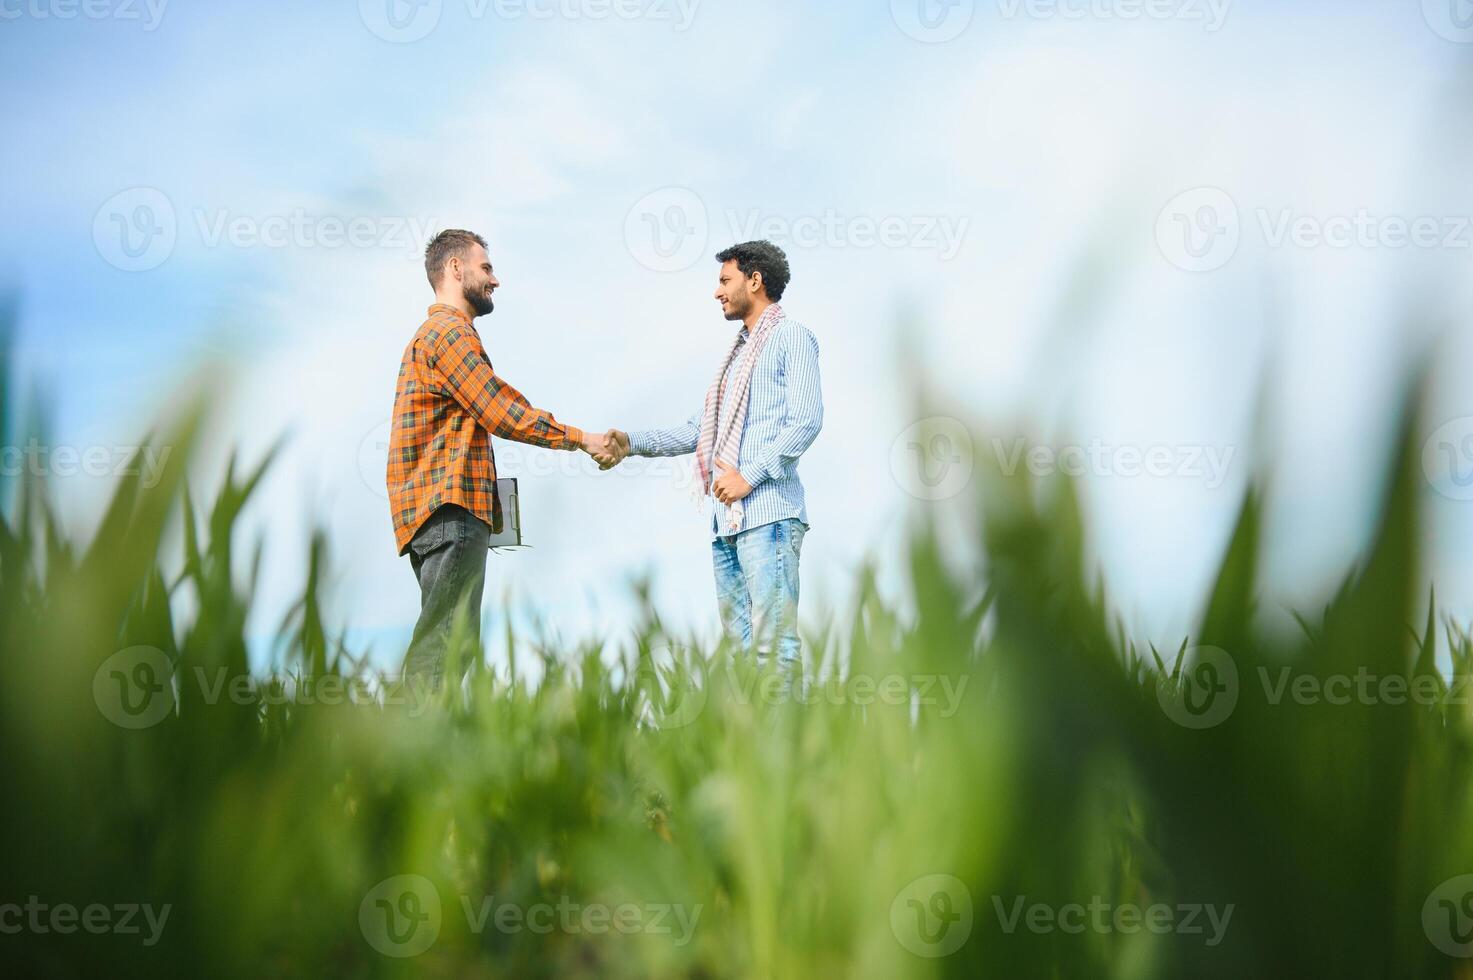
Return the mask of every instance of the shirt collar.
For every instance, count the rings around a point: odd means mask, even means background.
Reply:
[[[777,318],[781,318],[782,312],[780,305],[774,302],[764,309],[763,315],[759,316],[758,325],[762,325],[763,321],[770,316]],[[743,340],[749,339],[751,334],[751,330],[744,321],[739,334]]]
[[[428,313],[433,316],[437,311],[443,311],[448,313],[463,321],[469,325],[472,321],[464,312],[452,306],[442,303],[436,303],[429,306]]]

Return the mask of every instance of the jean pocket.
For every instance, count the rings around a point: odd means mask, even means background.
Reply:
[[[444,518],[431,515],[424,523],[412,539],[410,543],[411,550],[422,557],[440,547],[446,541],[446,531]]]
[[[794,553],[798,552],[801,547],[805,535],[810,526],[794,518],[785,522],[786,528],[786,545],[789,550]]]

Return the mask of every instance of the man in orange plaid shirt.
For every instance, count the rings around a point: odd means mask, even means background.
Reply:
[[[499,286],[481,236],[454,228],[440,233],[427,245],[425,266],[436,301],[403,354],[398,376],[389,447],[387,486],[398,553],[408,553],[422,592],[421,612],[404,665],[404,677],[439,688],[457,611],[463,611],[467,637],[475,639],[474,655],[479,656],[479,615],[490,535],[502,531],[502,516],[495,490],[496,471],[490,435],[550,449],[588,452],[607,457],[607,437],[560,424],[549,412],[536,408],[495,373],[472,321],[493,311],[493,291]]]

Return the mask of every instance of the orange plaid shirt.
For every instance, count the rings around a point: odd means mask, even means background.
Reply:
[[[577,450],[583,441],[583,430],[560,424],[550,413],[533,407],[522,394],[496,376],[477,332],[465,314],[445,304],[434,304],[404,353],[397,380],[387,468],[387,486],[397,546],[402,556],[420,525],[441,505],[458,504],[492,527],[493,534],[502,531],[502,514],[494,490],[496,471],[489,435],[547,448]]]

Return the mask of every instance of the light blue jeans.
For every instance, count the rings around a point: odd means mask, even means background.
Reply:
[[[799,561],[803,538],[809,526],[793,517],[746,530],[734,536],[717,537],[712,545],[716,589],[723,627],[729,639],[756,653],[760,665],[766,665],[774,653],[785,672],[797,666],[800,652],[797,618],[799,595]]]

